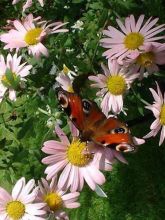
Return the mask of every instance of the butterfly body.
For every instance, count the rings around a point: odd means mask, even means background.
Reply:
[[[129,152],[134,150],[134,148],[131,135],[125,123],[121,122],[117,118],[113,117],[108,118],[104,115],[95,102],[85,99],[81,99],[81,97],[74,93],[70,93],[61,89],[59,89],[57,96],[60,104],[70,119],[74,124],[80,132],[80,139],[83,141],[92,141],[105,147],[109,147],[114,148],[119,151]]]

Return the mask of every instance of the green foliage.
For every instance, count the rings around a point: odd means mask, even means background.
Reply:
[[[45,45],[49,50],[49,58],[42,57],[39,61],[28,55],[26,50],[22,50],[22,55],[25,61],[34,66],[28,78],[24,89],[19,88],[17,92],[17,101],[11,102],[8,98],[8,94],[6,94],[4,99],[0,104],[0,185],[10,190],[18,178],[24,176],[28,179],[32,178],[39,179],[44,175],[44,165],[40,162],[44,156],[41,150],[44,141],[55,138],[53,133],[54,125],[57,119],[61,119],[63,123],[62,125],[67,132],[65,116],[59,112],[55,91],[53,86],[55,85],[55,78],[60,70],[62,70],[64,63],[70,69],[74,71],[78,68],[77,77],[73,85],[76,91],[82,93],[84,97],[95,99],[96,90],[90,88],[88,80],[89,75],[97,74],[101,72],[100,66],[101,62],[107,63],[102,56],[104,49],[99,46],[99,41],[102,36],[102,30],[110,24],[116,25],[116,17],[124,18],[130,14],[134,14],[137,18],[142,12],[149,16],[155,16],[159,15],[160,23],[165,22],[165,8],[163,0],[145,1],[140,0],[136,1],[130,0],[68,0],[64,1],[58,0],[46,0],[43,9],[36,0],[32,7],[26,11],[37,16],[41,15],[45,20],[59,20],[69,22],[66,26],[70,31],[64,34],[52,35],[46,40]],[[158,139],[152,139],[139,148],[138,152],[127,156],[130,165],[116,164],[112,173],[106,173],[107,180],[102,189],[107,193],[108,198],[100,198],[86,186],[80,197],[81,207],[75,210],[68,211],[71,220],[163,220],[165,213],[165,189],[164,185],[165,179],[165,175],[163,170],[165,163],[165,146],[157,147]],[[125,107],[128,108],[127,115],[121,114],[119,117],[129,122],[142,116],[146,115],[148,111],[144,109],[146,101],[151,102],[152,98],[148,89],[154,86],[156,80],[164,85],[165,81],[163,67],[158,73],[140,82],[136,83],[125,98]],[[6,20],[11,19],[21,18],[22,1],[13,7],[10,0],[0,0],[0,17],[1,33],[5,31]],[[145,121],[138,124],[132,128],[133,135],[141,137],[148,132],[150,123],[148,125]],[[4,86],[17,88],[19,79],[14,79],[12,74],[9,71],[6,76],[8,83]],[[72,26],[79,20],[83,22],[82,30],[74,29]],[[1,42],[1,54],[6,55],[7,51],[3,50],[3,46]],[[52,122],[52,125],[48,125],[47,121]]]

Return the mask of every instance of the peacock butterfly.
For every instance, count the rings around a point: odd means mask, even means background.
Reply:
[[[85,99],[81,99],[81,97],[75,93],[71,93],[66,91],[61,88],[57,89],[57,96],[60,104],[63,109],[74,124],[80,132],[80,139],[83,141],[92,141],[105,147],[116,149],[118,151],[126,152],[130,152],[135,150],[130,132],[126,124],[122,122],[118,119],[114,117],[106,118],[106,117],[99,108],[95,102]]]

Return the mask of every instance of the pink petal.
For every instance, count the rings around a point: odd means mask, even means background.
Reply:
[[[48,51],[46,47],[41,43],[37,43],[39,44],[37,45],[40,52],[47,57],[48,57]]]
[[[141,145],[145,143],[145,140],[140,138],[134,137],[133,138],[133,143],[136,145]]]
[[[111,26],[108,26],[109,33],[109,37],[110,36],[113,38],[118,38],[116,39],[120,38],[124,38],[125,36],[123,33],[119,31],[115,28]]]
[[[79,135],[79,131],[71,121],[68,121],[68,123],[70,128],[71,134],[72,132],[72,137],[78,137]]]
[[[70,163],[68,163],[62,172],[59,178],[58,183],[58,188],[63,189],[65,188],[66,182],[67,184],[70,177],[69,175],[72,167]]]
[[[12,191],[12,194],[13,200],[17,200],[17,199],[22,191],[22,190],[25,185],[25,178],[23,177],[17,181]]]
[[[118,19],[116,19],[116,21],[121,29],[125,34],[128,34],[128,31],[121,21]]]
[[[20,21],[16,20],[13,22],[13,23],[16,29],[21,32],[21,33],[26,34],[27,31],[26,30],[23,25],[22,25]]]
[[[121,153],[116,151],[117,150],[113,150],[114,155],[117,159],[123,163],[128,164],[127,160],[125,159]]]
[[[131,32],[130,19],[130,17],[127,17],[125,20],[125,26],[129,34]]]
[[[78,191],[82,191],[84,184],[84,179],[81,169],[79,169],[79,184]]]
[[[74,176],[73,180],[71,184],[70,191],[73,192],[77,191],[79,184],[79,167],[74,166]]]
[[[96,186],[95,182],[93,180],[88,172],[86,168],[82,167],[83,168],[80,168],[85,180],[89,186],[92,190],[95,190]]]
[[[160,98],[154,89],[150,88],[149,90],[150,90],[156,102],[160,102]]]
[[[16,91],[12,89],[9,89],[9,96],[10,100],[15,101],[16,99]]]
[[[65,153],[61,153],[57,151],[56,154],[46,157],[42,159],[42,163],[47,164],[53,164],[57,163],[62,160],[65,160],[66,158],[66,154]]]
[[[41,6],[43,7],[44,5],[43,0],[38,0]]]
[[[144,15],[141,15],[138,20],[136,24],[136,31],[134,32],[139,32],[140,29],[144,19]]]
[[[68,208],[76,208],[80,207],[80,203],[76,202],[72,202],[74,203],[67,204],[65,205],[67,209]]]
[[[130,15],[130,24],[132,32],[135,32],[136,30],[135,23],[135,19],[133,15]]]
[[[60,125],[56,125],[55,130],[55,131],[62,142],[67,145],[70,145],[70,143],[67,137],[60,127],[58,126]]]
[[[51,166],[48,166],[45,171],[46,174],[49,174],[47,176],[47,180],[49,180],[55,176],[58,172],[64,168],[67,163],[67,162],[68,161],[65,160],[61,161]]]
[[[11,200],[12,198],[10,194],[4,189],[1,187],[0,188],[0,204],[1,202],[5,202],[5,203]]]
[[[27,184],[25,186],[22,191],[24,195],[27,194],[29,194],[32,189],[34,188],[35,184],[35,183],[34,179],[30,179],[32,180],[29,180]]]
[[[152,28],[157,22],[159,19],[157,18],[153,20],[149,23],[148,24],[149,18],[148,20],[145,24],[140,31],[140,33],[146,35],[148,30]],[[146,26],[146,24],[147,24],[147,25]]]
[[[91,166],[87,166],[86,168],[88,171],[93,180],[98,184],[101,185],[105,182],[105,178],[103,174],[94,166],[90,165]]]
[[[163,143],[165,136],[165,126],[163,126],[161,132],[160,137],[159,146]]]
[[[73,199],[77,199],[79,197],[80,193],[78,192],[72,192],[74,193],[69,193],[62,196],[63,201],[67,201],[66,202],[69,200]]]
[[[156,129],[160,124],[160,119],[158,118],[155,120],[154,121],[151,125],[150,127],[151,131],[152,129]]]
[[[63,143],[57,141],[51,140],[44,142],[44,148],[43,146],[42,151],[48,154],[53,154],[57,152],[57,150],[64,151],[66,151],[67,146]]]

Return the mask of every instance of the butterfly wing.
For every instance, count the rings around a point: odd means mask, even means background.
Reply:
[[[134,151],[135,149],[133,142],[132,137],[128,128],[127,125],[116,118],[112,117],[111,117],[107,119],[98,127],[93,138],[93,140],[97,143],[101,144],[106,147],[114,148],[118,151],[127,152]]]
[[[91,135],[87,135],[87,133],[94,132],[95,127],[103,120],[106,119],[105,115],[101,112],[96,103],[85,99],[82,100],[81,97],[74,93],[70,93],[60,88],[57,93],[57,96],[60,104],[63,109],[74,124],[79,130],[81,133],[82,139],[85,140],[89,140]]]
[[[101,111],[95,102],[85,99],[81,99],[81,97],[74,93],[70,93],[59,88],[58,95],[57,94],[60,104],[71,120],[80,132],[80,137],[82,141],[92,141],[96,143],[100,144],[106,147],[114,148],[119,151],[123,151],[126,152],[134,150],[132,139],[128,128],[127,128],[126,124],[113,117],[107,119],[105,115]]]
[[[81,98],[76,94],[74,93],[70,93],[60,88],[57,93],[57,96],[60,104],[63,109],[74,124],[80,132],[84,129],[84,116],[83,111]]]
[[[134,149],[132,138],[130,134],[130,132],[126,124],[122,122],[118,119],[114,117],[111,117],[107,119],[106,117],[101,111],[98,107],[96,103],[85,99],[84,100],[83,98],[82,103],[84,118],[84,128],[81,134],[81,139],[84,140],[91,140],[106,147],[115,148],[116,150],[126,152],[133,151]]]

